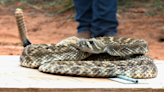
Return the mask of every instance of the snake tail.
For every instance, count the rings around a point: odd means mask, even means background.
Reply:
[[[31,41],[30,43],[29,39],[27,35],[27,31],[26,26],[24,19],[23,12],[21,9],[17,8],[15,14],[16,20],[18,27],[20,39],[23,44],[24,47],[26,47],[26,46],[31,44]]]

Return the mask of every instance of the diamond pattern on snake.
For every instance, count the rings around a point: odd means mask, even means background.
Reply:
[[[148,56],[144,54],[149,52],[148,45],[148,44],[145,40],[139,39],[128,38],[120,37],[102,37],[87,39],[80,39],[76,37],[71,37],[64,40],[56,44],[31,44],[28,38],[26,26],[24,20],[23,13],[21,9],[16,9],[15,15],[19,31],[21,41],[22,41],[24,48],[24,49],[21,56],[20,57],[20,62],[21,66],[26,67],[33,68],[37,68],[40,70],[38,71],[53,73],[57,74],[72,75],[80,76],[97,77],[114,77],[118,75],[121,75],[133,78],[153,78],[157,76],[157,68],[153,60]]]

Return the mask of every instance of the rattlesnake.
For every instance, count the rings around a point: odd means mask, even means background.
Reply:
[[[149,56],[145,55],[144,54],[144,53],[148,53],[148,45],[146,41],[141,39],[136,39],[120,37],[102,37],[87,39],[80,39],[76,37],[71,37],[64,40],[56,44],[31,44],[27,37],[26,28],[24,20],[23,13],[21,9],[16,9],[16,10],[15,14],[19,31],[21,40],[25,48],[24,49],[21,56],[20,55],[20,60],[21,66],[32,68],[39,68],[40,71],[44,72],[48,72],[57,74],[74,75],[78,76],[99,77],[114,77],[118,75],[122,75],[133,78],[153,78],[157,76],[157,69],[153,61]]]

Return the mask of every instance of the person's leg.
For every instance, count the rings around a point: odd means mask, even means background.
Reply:
[[[93,13],[92,16],[92,20],[93,18],[91,25],[91,33],[92,33],[91,37],[95,37],[108,36],[113,36],[117,35],[117,30],[118,22],[116,18],[117,6],[117,0],[93,0],[92,9]]]
[[[76,19],[79,23],[79,26],[77,27],[78,31],[78,36],[80,36],[80,38],[83,38],[81,37],[86,35],[90,37],[91,30],[90,32],[90,30],[92,18],[92,1],[94,0],[73,0],[74,4],[75,4],[76,14]]]

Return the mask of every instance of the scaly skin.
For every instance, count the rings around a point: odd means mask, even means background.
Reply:
[[[27,32],[23,16],[23,12],[19,9],[17,9],[15,14],[17,22],[20,35],[20,38],[25,48],[24,49],[21,56],[20,57],[21,66],[32,68],[38,68],[39,66],[39,70],[43,72],[47,72],[59,74],[72,75],[82,76],[97,77],[113,77],[118,75],[123,75],[128,77],[137,78],[153,78],[157,76],[157,69],[153,61],[149,56],[145,55],[142,54],[147,53],[148,53],[148,46],[146,41],[140,39],[136,39],[120,37],[104,37],[88,39],[80,39],[76,37],[71,37],[64,40],[57,44],[31,44],[29,40],[28,39]]]

